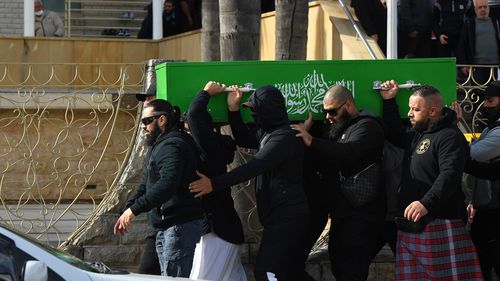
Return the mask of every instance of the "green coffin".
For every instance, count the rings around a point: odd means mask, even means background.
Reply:
[[[229,85],[242,85],[252,82],[254,89],[266,85],[273,85],[280,89],[285,98],[289,115],[291,120],[302,120],[306,118],[309,111],[313,112],[315,119],[323,119],[322,108],[322,98],[330,86],[337,84],[343,85],[352,91],[358,108],[363,108],[380,116],[382,103],[378,91],[373,89],[374,82],[395,79],[399,84],[411,81],[417,84],[432,84],[442,92],[446,106],[456,99],[455,77],[456,73],[455,58],[441,58],[436,59],[375,60],[329,61],[249,61],[227,62],[167,62],[156,66],[157,86],[157,97],[166,100],[179,107],[185,112],[194,96],[201,90],[208,81],[216,81]],[[209,109],[215,122],[225,122],[227,118],[227,107],[225,93],[210,100]],[[401,115],[405,117],[408,110],[408,98],[411,93],[410,89],[401,89],[397,99]],[[242,111],[245,120],[251,121],[250,113],[247,109]],[[243,100],[247,98],[250,93],[245,93]]]

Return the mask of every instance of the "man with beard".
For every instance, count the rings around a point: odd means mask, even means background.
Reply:
[[[486,118],[488,126],[483,130],[479,138],[473,141],[470,146],[470,159],[466,166],[465,172],[478,178],[484,179],[488,179],[497,174],[498,176],[498,170],[493,174],[487,175],[481,174],[485,164],[494,162],[500,160],[500,81],[494,81],[489,84],[484,93],[484,103],[481,109],[482,117]],[[500,224],[493,222],[498,222],[500,217],[500,208],[476,209],[471,203],[467,208],[469,220],[471,223],[471,229],[470,233],[477,250],[482,271],[484,276],[484,280],[492,280],[492,269],[495,270],[497,277],[500,277]],[[463,115],[461,109],[455,102],[453,109],[457,111],[459,116]],[[483,188],[478,184],[485,181],[476,181],[476,185],[472,188]]]
[[[305,241],[309,218],[307,202],[302,185],[302,165],[304,148],[291,129],[282,93],[273,86],[267,86],[257,89],[244,104],[252,110],[252,116],[257,126],[254,131],[245,125],[240,114],[240,105],[242,94],[237,87],[233,86],[235,91],[228,93],[227,101],[229,110],[228,115],[229,121],[236,143],[241,147],[259,149],[254,157],[246,163],[227,173],[210,179],[200,174],[202,178],[190,184],[190,189],[199,197],[208,193],[221,191],[241,182],[256,178],[255,185],[258,212],[260,221],[264,228],[254,270],[254,276],[257,281],[274,281],[278,280],[297,281],[308,280],[305,274],[304,263],[307,256]]]
[[[454,111],[443,107],[443,100],[437,88],[428,85],[420,87],[410,96],[408,116],[412,126],[407,130],[402,124],[395,98],[398,91],[398,84],[392,80],[383,83],[381,93],[383,100],[383,117],[390,129],[389,140],[394,144],[405,149],[402,177],[398,192],[398,210],[401,216],[396,218],[398,233],[396,261],[396,280],[426,280],[438,278],[444,280],[483,280],[474,246],[465,228],[465,215],[464,197],[461,186],[461,178],[466,162],[468,151],[466,139],[456,125],[456,115]]]
[[[191,137],[182,130],[183,125],[180,121],[180,109],[163,100],[153,100],[146,105],[143,112],[142,124],[148,138],[147,143],[151,148],[133,202],[123,213],[116,222],[114,229],[115,234],[122,234],[130,229],[134,218],[141,213],[148,212],[149,223],[158,230],[156,238],[156,247],[162,275],[177,277],[188,277],[191,270],[195,247],[201,236],[203,223],[201,206],[198,200],[193,197],[188,188],[189,183],[197,178],[196,172],[198,157],[196,146]]]
[[[328,90],[323,100],[323,107],[327,119],[331,124],[329,139],[323,139],[315,137],[308,133],[304,124],[291,125],[298,132],[297,136],[302,138],[304,144],[328,163],[331,163],[333,169],[330,173],[339,175],[331,184],[333,196],[332,224],[330,228],[329,239],[329,251],[333,275],[338,280],[367,280],[369,266],[378,249],[378,235],[382,230],[386,208],[383,188],[381,182],[375,180],[373,189],[378,190],[376,197],[363,205],[359,206],[348,200],[345,193],[339,188],[340,182],[340,175],[346,178],[359,173],[372,164],[379,165],[385,140],[383,128],[376,119],[367,112],[357,109],[351,92],[343,86],[335,85]]]

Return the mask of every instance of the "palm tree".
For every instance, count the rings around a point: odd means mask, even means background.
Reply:
[[[308,0],[276,0],[276,36],[275,59],[278,60],[305,60],[307,52],[307,37],[308,15]]]
[[[260,0],[219,0],[220,14],[220,35],[221,57],[221,61],[248,60],[258,60],[260,57],[260,43],[259,36],[260,30]]]
[[[201,45],[201,53],[202,61],[220,61],[220,32],[219,9],[219,0],[202,0],[202,22]]]

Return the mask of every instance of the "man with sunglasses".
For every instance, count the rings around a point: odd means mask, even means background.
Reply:
[[[330,88],[325,95],[323,102],[324,113],[331,126],[329,137],[325,139],[314,137],[308,132],[308,128],[303,124],[296,124],[291,127],[297,131],[297,136],[302,138],[304,144],[331,166],[331,173],[348,177],[356,174],[372,164],[378,165],[380,163],[385,139],[383,129],[378,122],[369,113],[357,109],[352,93],[343,86],[337,85]],[[333,275],[338,280],[366,280],[368,276],[369,265],[378,251],[378,235],[382,230],[386,208],[384,194],[381,183],[374,181],[373,189],[378,190],[375,198],[360,206],[355,206],[340,189],[340,176],[336,176],[331,183],[333,196],[332,223],[329,235],[329,251]]]
[[[115,234],[122,234],[128,231],[132,226],[133,219],[141,213],[148,212],[149,224],[158,230],[156,237],[156,247],[162,275],[176,277],[189,277],[194,255],[195,247],[201,236],[203,223],[201,204],[189,191],[188,186],[190,182],[198,178],[196,172],[199,157],[194,141],[187,133],[182,130],[183,124],[180,120],[180,109],[176,106],[172,106],[168,101],[156,99],[148,103],[144,108],[142,122],[143,128],[146,132],[147,144],[150,148],[142,174],[141,180],[132,198],[128,201],[127,208],[116,222],[114,229]]]

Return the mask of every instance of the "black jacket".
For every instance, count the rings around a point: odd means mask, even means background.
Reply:
[[[152,8],[152,4],[147,5],[147,11],[146,15],[141,24],[141,27],[137,35],[138,40],[139,39],[152,39],[153,28],[152,25],[153,17]]]
[[[480,162],[473,160],[469,157],[466,164],[465,172],[476,177],[485,179],[494,180],[500,180],[500,160],[496,160],[495,162],[489,163]]]
[[[201,218],[202,214],[201,204],[188,189],[189,183],[197,179],[196,171],[198,159],[198,156],[195,144],[191,137],[184,132],[174,131],[161,135],[152,147],[146,166],[143,170],[142,177],[133,199],[133,203],[129,206],[134,215],[149,211],[148,217],[150,221],[151,225],[159,229],[165,229],[176,224],[180,224]]]
[[[341,139],[337,140],[333,140],[317,138],[313,138],[311,148],[338,168],[330,173],[337,175],[331,185],[333,189],[333,216],[339,218],[352,216],[375,219],[380,219],[384,217],[386,203],[384,199],[385,194],[380,183],[380,194],[377,199],[363,206],[355,208],[348,201],[339,188],[339,169],[344,177],[348,177],[359,172],[374,162],[380,163],[385,139],[383,129],[379,123],[373,118],[368,118],[363,115],[366,113],[360,113],[358,116],[352,119],[343,133]]]
[[[400,20],[400,29],[407,33],[415,31],[423,31],[432,29],[433,19],[433,4],[432,0],[401,0],[399,8]]]
[[[338,173],[331,172],[337,170],[335,165],[329,159],[324,157],[316,151],[310,147],[306,147],[304,154],[303,174],[304,176],[304,188],[311,211],[311,215],[318,212],[330,213],[332,209],[332,198],[334,198],[332,184],[338,180]],[[327,138],[330,125],[325,122],[314,122],[314,123],[308,132],[314,137]]]
[[[450,36],[459,36],[461,31],[469,1],[467,0],[437,0],[434,5],[433,12],[433,30],[438,38],[442,34]]]
[[[227,165],[233,161],[236,145],[231,137],[219,134],[215,132],[212,124],[211,117],[207,110],[207,106],[211,96],[205,91],[201,91],[194,99],[191,103],[187,112],[187,119],[191,136],[192,136],[201,152],[201,160],[199,171],[211,178],[227,173]],[[235,209],[230,189],[226,189],[219,192],[214,192],[204,196],[202,202],[203,208],[209,224],[207,231],[212,231],[222,239],[235,244],[239,244],[244,242],[244,237],[241,222]]]
[[[383,101],[383,117],[390,129],[389,141],[405,149],[402,179],[398,193],[398,207],[401,214],[412,201],[419,201],[427,208],[429,217],[444,219],[456,219],[465,217],[464,197],[461,186],[461,180],[469,150],[465,137],[455,124],[456,116],[455,112],[447,108],[443,108],[443,117],[428,130],[420,132],[410,128],[406,130],[402,124],[395,98]]]
[[[307,201],[302,186],[302,166],[304,145],[301,140],[295,136],[295,132],[291,129],[282,94],[275,87],[267,86],[257,90],[251,98],[255,114],[254,118],[260,128],[256,130],[250,130],[243,122],[240,112],[229,112],[229,120],[233,134],[238,145],[242,147],[259,149],[255,156],[246,163],[226,174],[213,179],[214,189],[226,188],[249,179],[256,177],[255,185],[259,218],[264,227],[283,218],[288,218],[308,213]]]
[[[381,4],[380,0],[351,0],[351,6],[353,6],[356,15],[361,25],[365,31],[368,36],[373,36],[371,35],[377,34],[379,39],[377,43],[384,52],[385,53],[386,46],[387,22],[387,11],[385,7]]]
[[[457,64],[474,64],[475,45],[476,41],[475,22],[475,18],[467,18],[463,24],[457,51]],[[496,35],[496,39],[500,56],[499,22],[497,19],[491,18],[491,21],[494,27]]]

